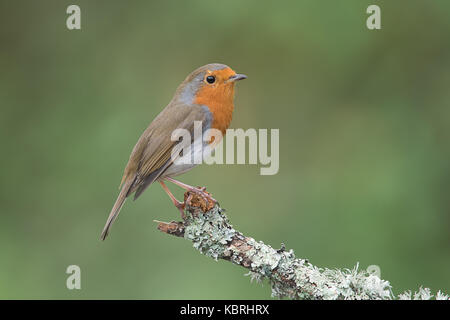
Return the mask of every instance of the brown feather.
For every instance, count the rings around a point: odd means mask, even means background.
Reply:
[[[105,240],[108,234],[110,227],[117,217],[127,197],[128,192],[133,182],[132,180],[129,180],[125,182],[113,207],[108,218],[103,230],[101,234],[101,240]]]
[[[171,140],[171,135],[174,130],[178,128],[183,128],[193,132],[194,121],[204,121],[206,116],[200,106],[188,106],[184,104],[171,102],[154,120],[144,132],[141,136],[133,149],[126,167],[124,173],[121,184],[122,188],[118,197],[108,218],[102,233],[101,240],[105,239],[111,226],[117,217],[127,197],[134,192],[136,192],[135,199],[152,183],[159,178],[166,168],[172,164],[171,155],[173,147],[179,142]]]

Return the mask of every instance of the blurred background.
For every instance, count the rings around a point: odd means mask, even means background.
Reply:
[[[38,299],[259,299],[270,298],[270,285],[251,283],[242,268],[200,255],[187,241],[158,232],[153,219],[169,221],[180,216],[160,186],[152,185],[137,202],[128,201],[106,242],[99,241],[100,233],[118,192],[118,186],[131,149],[145,128],[170,100],[177,86],[193,69],[211,62],[223,62],[250,78],[238,84],[232,128],[280,128],[280,171],[275,176],[261,176],[257,165],[203,165],[180,177],[185,183],[207,186],[223,207],[236,229],[278,248],[282,241],[298,255],[323,268],[352,268],[358,261],[361,269],[378,264],[382,278],[390,281],[395,294],[422,286],[450,292],[450,148],[450,2],[445,0],[421,1],[312,0],[276,2],[272,1],[0,1],[0,168],[0,298]],[[374,32],[366,29],[366,9],[371,3],[380,5],[382,29]],[[81,266],[81,290],[66,289],[66,267],[73,264]],[[72,3],[81,7],[81,30],[68,31],[66,8]],[[182,190],[170,185],[177,196],[182,198]]]

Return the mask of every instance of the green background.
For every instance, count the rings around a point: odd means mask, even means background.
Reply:
[[[270,286],[250,283],[244,269],[200,255],[189,242],[157,232],[154,219],[169,221],[180,216],[158,184],[150,187],[137,202],[128,201],[106,242],[99,241],[100,232],[117,194],[123,168],[139,135],[170,100],[178,84],[195,68],[211,62],[223,62],[249,77],[238,84],[232,128],[280,128],[280,172],[275,176],[261,176],[257,165],[202,165],[179,178],[186,183],[206,186],[226,209],[235,228],[278,249],[281,242],[317,266],[332,268],[380,266],[382,278],[391,281],[394,293],[423,286],[450,292],[450,147],[450,2],[446,0],[418,1],[313,0],[295,1],[0,1],[0,169],[0,298],[17,298],[234,299],[270,298]],[[371,31],[366,28],[366,9],[371,3],[382,6],[382,30]],[[73,263],[81,267],[82,290],[67,290],[65,268]],[[82,30],[70,31],[66,29],[67,5],[80,5]],[[182,198],[182,190],[170,185],[177,196]]]

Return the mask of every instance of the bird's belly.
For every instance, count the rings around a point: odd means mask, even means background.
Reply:
[[[197,141],[199,142],[194,142],[191,146],[187,156],[183,158],[184,159],[179,158],[165,170],[161,177],[165,177],[167,176],[171,177],[179,175],[184,173],[190,170],[196,166],[202,163],[204,158],[210,155],[213,149],[209,143],[205,143],[202,141]]]
[[[198,165],[196,164],[172,164],[172,165],[168,167],[168,169],[160,176],[163,177],[172,177],[183,174],[184,173],[190,170],[196,166]]]

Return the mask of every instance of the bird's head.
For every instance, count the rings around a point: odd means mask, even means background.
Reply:
[[[228,66],[223,64],[214,63],[203,66],[193,71],[183,82],[179,87],[175,95],[175,98],[186,104],[191,104],[204,105],[209,107],[229,104],[233,104],[234,94],[234,88],[235,82],[247,78],[247,76],[242,74],[238,74]]]

